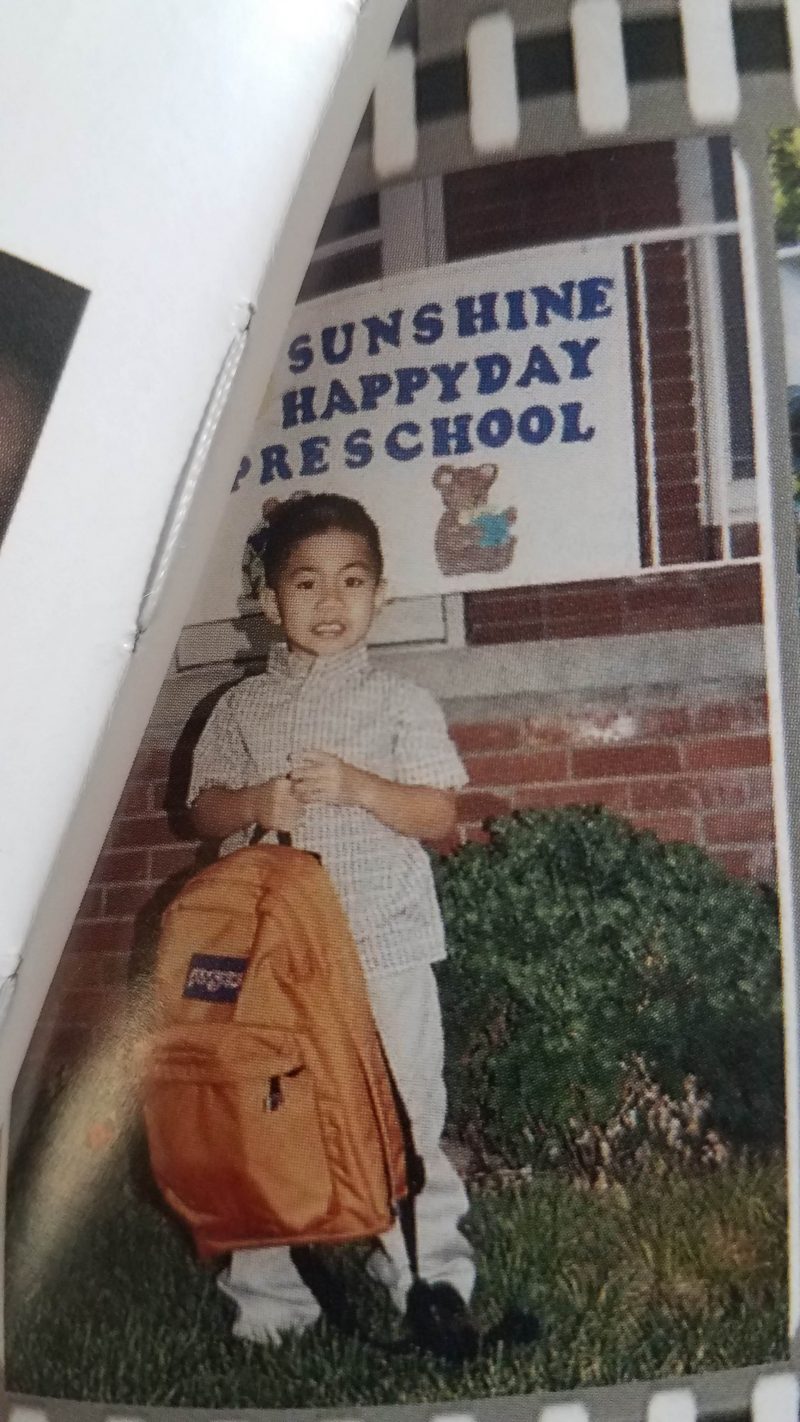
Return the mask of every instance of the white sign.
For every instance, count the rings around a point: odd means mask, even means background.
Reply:
[[[630,574],[639,564],[629,325],[622,247],[611,240],[535,249],[436,268],[351,289],[298,307],[254,431],[241,463],[210,567],[193,611],[193,622],[235,616],[241,591],[241,555],[246,539],[259,523],[264,499],[332,489],[359,499],[377,521],[383,538],[391,593],[399,597]]]

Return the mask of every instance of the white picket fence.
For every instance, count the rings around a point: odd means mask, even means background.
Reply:
[[[711,1412],[706,1411],[690,1386],[669,1386],[652,1392],[644,1410],[624,1406],[622,1411],[615,1410],[614,1401],[604,1400],[595,1408],[581,1401],[552,1401],[539,1405],[532,1399],[529,1411],[526,1399],[519,1400],[525,1407],[526,1422],[703,1422],[703,1418],[741,1417],[741,1407],[735,1404],[723,1414],[715,1404]],[[795,1373],[769,1372],[759,1377],[752,1388],[749,1400],[748,1422],[797,1422],[800,1415],[800,1381]],[[159,1422],[181,1415],[181,1410],[162,1409],[103,1409],[93,1404],[65,1403],[63,1421],[78,1422],[85,1416],[87,1422]],[[11,1403],[7,1422],[62,1422],[61,1404],[54,1404],[54,1411],[44,1402]],[[474,1410],[431,1412],[425,1422],[486,1422],[493,1414],[490,1400]],[[194,1409],[190,1410],[193,1422],[233,1422],[236,1417],[255,1417],[254,1413],[237,1413],[234,1408],[223,1412]],[[355,1418],[370,1414],[373,1409],[359,1409],[353,1413],[344,1410],[325,1414],[335,1422],[355,1422]],[[401,1412],[417,1419],[425,1416],[424,1409],[404,1408]],[[389,1416],[389,1409],[375,1410],[374,1416]],[[401,1410],[390,1409],[396,1416]]]

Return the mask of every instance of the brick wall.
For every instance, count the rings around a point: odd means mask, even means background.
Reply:
[[[640,304],[633,273],[633,253],[626,252],[639,495],[640,540],[643,565],[704,561],[714,554],[712,528],[702,522],[700,506],[700,468],[696,378],[690,305],[688,255],[685,243],[663,242],[643,248],[643,279],[649,339],[648,366],[651,385],[654,474],[657,493],[656,531],[653,527],[646,486],[645,427],[645,367],[639,330]]]
[[[674,142],[658,142],[587,149],[562,155],[537,156],[471,168],[443,175],[445,233],[448,257],[457,260],[534,245],[672,226],[681,220]]]
[[[482,837],[484,820],[511,810],[578,803],[602,804],[665,840],[686,840],[702,845],[732,873],[756,880],[773,879],[774,859],[767,724],[764,687],[751,677],[745,682],[687,694],[686,689],[618,692],[604,697],[528,697],[526,706],[492,697],[484,716],[472,701],[469,720],[451,717],[451,730],[469,769],[471,784],[459,799],[460,840]],[[70,938],[44,1016],[50,1051],[63,1058],[85,1042],[124,999],[130,977],[145,961],[159,913],[184,874],[198,865],[198,848],[181,813],[194,734],[187,736],[181,721],[151,734],[138,756]]]
[[[558,639],[760,624],[762,616],[760,570],[756,564],[728,565],[699,570],[676,571],[655,575],[498,590],[464,595],[467,639],[471,645]]]
[[[774,878],[773,826],[765,695],[754,688],[746,694],[689,701],[678,693],[653,701],[622,698],[616,703],[590,702],[567,712],[453,725],[452,732],[467,762],[471,782],[460,801],[461,837],[482,837],[482,821],[509,811],[577,804],[603,804],[640,829],[653,831],[663,841],[677,840],[700,844],[732,874],[760,881]]]

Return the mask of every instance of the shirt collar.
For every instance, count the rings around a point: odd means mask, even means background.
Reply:
[[[366,645],[362,643],[357,646],[332,655],[312,658],[290,651],[284,643],[273,649],[269,663],[270,670],[299,685],[320,683],[330,685],[346,682],[361,675],[368,668],[368,653]]]

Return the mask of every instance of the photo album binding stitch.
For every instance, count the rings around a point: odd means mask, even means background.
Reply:
[[[361,132],[326,220],[252,430],[244,432],[222,523],[17,1082],[10,1125],[6,1222],[5,1371],[11,1395],[152,1408],[267,1409],[455,1404],[606,1389],[618,1401],[689,1386],[713,1405],[717,1377],[744,1408],[761,1372],[790,1372],[792,1310],[786,1120],[797,1117],[784,1043],[795,1029],[784,745],[776,705],[775,533],[768,466],[800,496],[800,135],[783,101],[758,146],[724,123],[709,132],[672,98],[677,117],[590,139],[576,123],[566,82],[503,154],[471,144],[451,58],[423,61],[427,5],[408,6],[397,46],[416,57],[419,156],[406,172],[377,177]],[[16,259],[0,258],[0,285],[18,302],[0,334],[0,443],[22,450],[6,477],[8,513],[87,294],[42,273],[28,279],[43,315],[30,318]],[[628,79],[658,40],[663,83],[686,84],[673,53],[678,14],[651,37],[641,16],[625,30]],[[518,96],[538,63],[556,75],[567,30],[516,38]],[[49,331],[45,357],[21,356],[39,404],[19,393],[16,332]],[[446,143],[426,142],[423,119],[437,96]],[[735,30],[740,57],[767,6]]]

